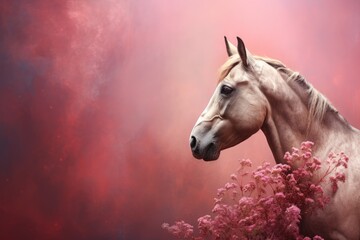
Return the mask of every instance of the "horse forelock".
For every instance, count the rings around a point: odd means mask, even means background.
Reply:
[[[224,79],[228,74],[231,70],[233,68],[241,62],[241,60],[239,54],[235,54],[231,56],[230,56],[224,64],[220,67],[219,71],[219,75],[218,82],[220,82],[224,80]]]
[[[296,84],[300,85],[303,90],[308,94],[308,105],[310,120],[316,119],[320,121],[323,119],[326,112],[329,109],[337,113],[337,111],[330,103],[326,97],[318,91],[302,76],[297,72],[292,70],[284,65],[281,61],[274,59],[258,56],[253,56],[254,59],[263,61],[278,71],[283,78],[287,83],[295,82]],[[221,82],[236,65],[241,63],[241,60],[239,54],[234,54],[220,67],[219,72],[219,77],[218,82]],[[282,76],[285,75],[285,78]]]

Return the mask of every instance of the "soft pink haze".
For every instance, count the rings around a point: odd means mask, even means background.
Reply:
[[[303,74],[312,85],[324,94],[353,126],[360,128],[360,83],[358,75],[360,58],[360,1],[289,1],[285,0],[265,1],[169,1],[151,0],[129,1],[104,0],[100,1],[54,0],[15,1],[0,0],[0,239],[168,239],[168,234],[161,229],[161,223],[182,219],[193,224],[213,206],[212,196],[228,179],[242,158],[250,158],[255,164],[273,160],[264,136],[259,133],[233,149],[225,150],[217,162],[205,162],[193,159],[189,146],[189,134],[197,118],[206,105],[216,85],[218,67],[227,59],[223,36],[234,42],[239,35],[254,54],[279,59],[291,68]]]

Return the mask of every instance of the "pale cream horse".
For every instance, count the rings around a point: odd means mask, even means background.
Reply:
[[[279,61],[251,55],[239,37],[237,48],[225,39],[226,46],[229,57],[222,67],[218,85],[206,108],[200,116],[191,133],[190,140],[190,146],[194,157],[206,160],[217,160],[221,150],[234,146],[245,140],[261,129],[265,135],[276,162],[282,163],[285,152],[290,151],[293,146],[300,146],[301,142],[309,140],[315,143],[313,155],[325,160],[330,152],[345,152],[350,158],[346,172],[346,182],[340,184],[339,189],[325,209],[314,215],[303,217],[302,226],[302,232],[311,235],[318,234],[326,239],[347,239],[356,240],[360,239],[360,132],[349,124],[345,120],[327,100],[324,96],[315,89],[298,73],[293,71],[286,67]],[[329,185],[324,185],[326,192],[331,196]]]

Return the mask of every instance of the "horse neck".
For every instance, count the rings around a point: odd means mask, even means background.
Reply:
[[[275,159],[276,163],[282,163],[285,152],[290,151],[292,147],[299,147],[302,141],[311,141],[315,143],[314,149],[314,154],[321,159],[325,159],[328,153],[341,145],[344,140],[344,137],[349,135],[352,130],[351,126],[336,112],[332,109],[328,107],[322,119],[312,118],[309,107],[308,108],[309,96],[303,86],[296,82],[283,84],[277,91],[281,91],[281,97],[273,95],[277,92],[273,92],[269,91],[267,96],[269,104],[268,114],[266,119],[262,128]]]

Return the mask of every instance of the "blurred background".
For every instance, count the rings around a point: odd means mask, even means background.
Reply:
[[[217,188],[221,187],[237,168],[238,160],[249,158],[258,164],[267,161],[274,162],[262,132],[258,133],[244,143],[223,152],[219,160],[214,162],[204,162],[193,158],[189,148],[189,135],[193,125],[209,100],[216,85],[218,68],[226,59],[223,35],[235,44],[237,35],[244,40],[247,47],[255,54],[279,59],[292,69],[299,71],[319,90],[326,95],[345,118],[356,127],[360,128],[360,83],[359,79],[360,45],[360,1],[311,0],[297,1],[280,0],[268,1],[230,1],[94,0],[0,0],[0,239],[171,239],[160,227],[163,222],[173,222],[180,219],[195,224],[198,217],[210,213]]]

